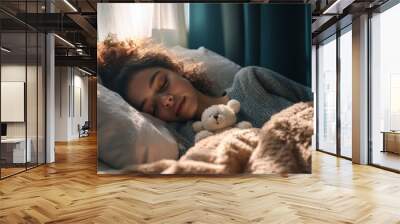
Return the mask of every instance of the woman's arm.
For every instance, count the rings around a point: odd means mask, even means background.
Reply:
[[[246,67],[256,78],[267,92],[284,98],[292,102],[307,101],[313,101],[313,95],[311,89],[287,78],[278,73],[268,69],[262,67],[250,66],[251,67]]]

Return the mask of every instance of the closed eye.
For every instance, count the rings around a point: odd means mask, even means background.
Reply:
[[[164,75],[164,80],[159,89],[159,92],[165,91],[167,89],[169,82],[168,81],[168,77],[167,79]]]

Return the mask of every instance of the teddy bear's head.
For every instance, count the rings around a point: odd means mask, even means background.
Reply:
[[[193,126],[194,130],[197,132],[204,129],[209,131],[213,131],[228,127],[234,125],[236,122],[236,113],[238,113],[240,109],[240,105],[239,101],[235,100],[231,100],[225,105],[221,104],[212,106],[203,111],[200,122],[195,122]]]

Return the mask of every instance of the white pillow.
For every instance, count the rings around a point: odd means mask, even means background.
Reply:
[[[131,165],[156,161],[162,159],[177,159],[179,154],[178,146],[173,136],[164,125],[164,122],[147,114],[141,113],[124,101],[120,95],[108,89],[100,84],[98,84],[97,96],[98,120],[98,158],[113,168],[122,169],[127,166]]]
[[[229,88],[232,85],[235,74],[241,69],[241,66],[226,58],[204,47],[200,47],[197,49],[189,49],[179,46],[173,46],[170,50],[185,61],[194,61],[203,62],[207,76],[215,85],[212,88],[212,95],[221,95],[225,89]]]

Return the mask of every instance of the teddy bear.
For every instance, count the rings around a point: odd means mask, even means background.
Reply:
[[[233,99],[228,101],[226,105],[223,104],[213,105],[204,110],[201,116],[201,120],[194,122],[192,126],[194,131],[196,133],[195,138],[195,142],[201,141],[200,140],[212,135],[223,131],[234,126],[241,129],[252,128],[252,124],[247,121],[243,121],[236,124],[237,119],[236,115],[240,110],[240,102]]]

